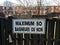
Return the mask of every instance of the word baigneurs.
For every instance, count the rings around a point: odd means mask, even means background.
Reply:
[[[42,31],[43,28],[38,27],[38,28],[31,27],[31,30],[30,29],[29,27],[15,27],[15,31],[27,31],[27,32],[31,31],[35,31],[35,32],[37,31],[41,32],[39,31]],[[35,29],[36,29],[37,30],[35,30]]]

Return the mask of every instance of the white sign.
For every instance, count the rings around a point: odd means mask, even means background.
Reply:
[[[13,33],[25,33],[38,34],[45,34],[45,28],[46,24],[45,26],[46,22],[45,24],[46,20],[44,19],[13,19]]]

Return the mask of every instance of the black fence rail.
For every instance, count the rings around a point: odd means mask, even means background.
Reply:
[[[46,19],[46,23],[45,34],[16,34],[18,33],[15,34],[11,31],[13,30],[12,27],[12,19],[14,19],[14,17],[10,17],[6,18],[3,19],[2,17],[0,20],[0,45],[60,45],[60,19]]]

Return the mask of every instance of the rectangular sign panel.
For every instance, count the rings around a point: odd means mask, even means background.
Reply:
[[[13,24],[13,33],[24,33],[37,34],[45,34],[45,28],[46,24],[45,26],[46,22],[45,24],[46,20],[47,19],[14,19],[12,20]]]

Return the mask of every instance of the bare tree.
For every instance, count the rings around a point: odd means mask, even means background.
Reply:
[[[60,6],[60,0],[53,0],[55,4],[58,4],[56,5]]]
[[[40,13],[40,6],[44,6],[43,2],[45,1],[43,0],[33,0],[35,1],[29,0],[22,0],[24,1],[20,0],[16,0],[19,1],[22,5],[23,3],[23,7],[24,6],[27,10],[25,10],[26,13],[28,9],[29,9],[29,7],[33,9],[34,6],[38,6],[38,9],[37,7],[38,11],[38,16]],[[35,3],[33,2],[36,1]],[[30,11],[31,13],[31,10]],[[27,7],[27,8],[26,8],[26,7]]]
[[[42,7],[41,9],[41,6],[44,6],[43,2],[45,1],[43,0],[37,0],[38,10],[38,15],[41,15],[41,10],[43,10],[44,15],[46,11],[45,10],[46,7]]]
[[[32,4],[31,0],[15,0],[18,2],[22,5],[24,6],[28,6],[32,5],[31,2]]]
[[[25,12],[25,15],[28,11],[27,10],[30,10],[31,13],[31,10],[29,9],[29,6],[31,9],[33,6],[32,6],[33,4],[32,4],[32,0],[17,0],[20,3],[20,5],[22,5],[25,8],[25,11],[24,12]],[[22,4],[23,4],[23,5]]]

